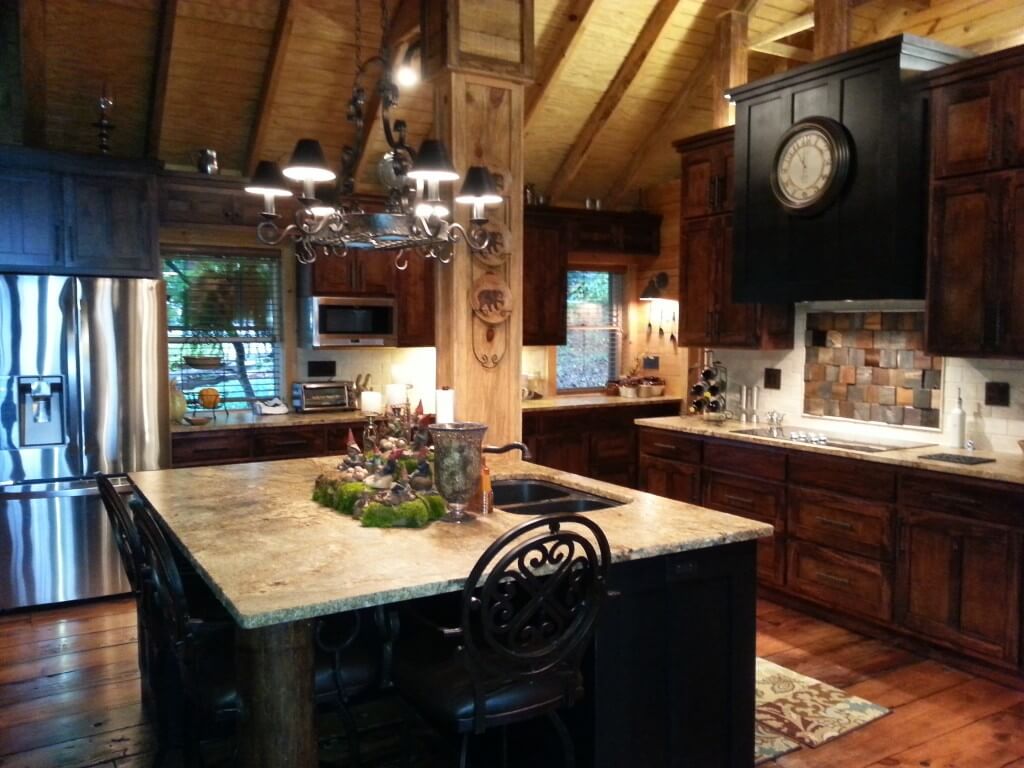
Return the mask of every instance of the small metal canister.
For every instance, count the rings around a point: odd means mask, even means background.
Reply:
[[[199,172],[208,175],[218,175],[219,169],[216,150],[209,148],[204,148],[197,151],[197,168]]]

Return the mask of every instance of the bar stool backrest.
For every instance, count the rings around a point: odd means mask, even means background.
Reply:
[[[98,472],[95,477],[100,495],[110,523],[123,567],[134,592],[139,593],[142,588],[142,568],[144,560],[141,541],[125,498],[116,489],[107,475]]]
[[[136,506],[134,518],[141,542],[147,568],[145,586],[152,608],[156,613],[165,636],[179,652],[185,650],[191,638],[189,611],[182,580],[169,545],[151,511],[143,504]]]

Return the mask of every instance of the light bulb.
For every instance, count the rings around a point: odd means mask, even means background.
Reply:
[[[419,72],[409,64],[403,64],[397,68],[395,75],[395,79],[398,85],[405,87],[412,87],[418,84],[420,80]]]

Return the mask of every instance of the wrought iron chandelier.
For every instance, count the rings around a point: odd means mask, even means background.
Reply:
[[[372,66],[382,70],[377,84],[384,136],[390,148],[378,162],[378,176],[388,192],[384,213],[365,212],[354,196],[354,174],[359,158],[358,151],[347,145],[343,150],[340,176],[329,167],[319,141],[309,138],[299,139],[288,164],[283,170],[273,161],[261,160],[245,192],[263,196],[264,204],[256,234],[262,243],[275,246],[289,239],[294,242],[296,256],[301,263],[311,263],[321,254],[344,256],[351,249],[393,252],[397,269],[406,269],[409,251],[449,263],[456,243],[463,241],[474,251],[483,251],[492,244],[484,207],[502,202],[492,175],[485,166],[470,166],[455,202],[472,206],[469,228],[449,220],[450,211],[441,198],[441,184],[460,180],[442,141],[426,138],[415,152],[406,142],[406,122],[390,119],[390,109],[398,104],[399,89],[392,79],[390,53],[385,43],[389,28],[387,0],[381,0],[381,48],[373,57],[361,62],[361,2],[357,0],[355,26],[357,71],[346,118],[356,126],[356,143],[363,147],[365,91],[360,81]],[[289,181],[301,186],[293,222],[282,227],[276,208],[276,198],[293,196]],[[333,184],[329,191],[317,196],[316,184]]]

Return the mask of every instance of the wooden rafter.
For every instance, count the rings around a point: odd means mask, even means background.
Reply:
[[[713,51],[709,47],[673,99],[662,112],[654,129],[648,133],[639,147],[631,154],[628,164],[612,185],[607,197],[610,206],[614,207],[620,203],[626,191],[630,189],[654,148],[664,145],[668,140],[665,135],[670,128],[676,124],[681,114],[689,107],[693,100],[710,79],[713,65]],[[735,10],[748,16],[753,15],[764,0],[741,0],[735,5]]]
[[[153,73],[147,128],[146,142],[147,156],[153,158],[159,157],[160,146],[174,32],[176,24],[178,0],[162,0]]]
[[[393,53],[389,66],[393,66],[404,55],[409,45],[420,35],[420,3],[416,0],[400,0],[387,34],[386,48]],[[365,170],[366,164],[369,160],[367,151],[374,137],[384,130],[381,126],[381,102],[379,89],[376,84],[369,90],[364,111],[364,129],[357,156],[357,163],[353,176],[357,185]]]
[[[570,0],[570,5],[565,14],[566,21],[552,47],[552,53],[542,64],[536,76],[534,85],[527,90],[524,120],[524,127],[528,128],[531,119],[539,110],[549,92],[550,85],[557,80],[562,69],[571,56],[582,38],[589,13],[595,0]]]
[[[612,115],[642,66],[675,10],[679,0],[658,0],[616,74],[594,109],[583,124],[583,128],[554,176],[548,195],[555,203],[560,200],[580,170],[598,135]]]
[[[292,36],[297,3],[292,0],[280,0],[280,4],[267,64],[265,68],[262,88],[251,135],[246,163],[247,173],[252,174],[261,159],[270,125],[271,112],[284,67],[284,63]]]
[[[756,47],[751,46],[751,50],[784,59],[807,63],[813,60],[814,54],[812,50],[780,42],[763,43]]]
[[[22,95],[24,107],[22,140],[27,146],[46,147],[46,117],[47,113],[46,82],[46,10],[44,0],[21,0],[19,8],[19,22]]]
[[[815,24],[814,12],[808,12],[783,23],[763,34],[749,41],[749,47],[758,51],[764,44],[772,43],[795,34],[814,28]]]

